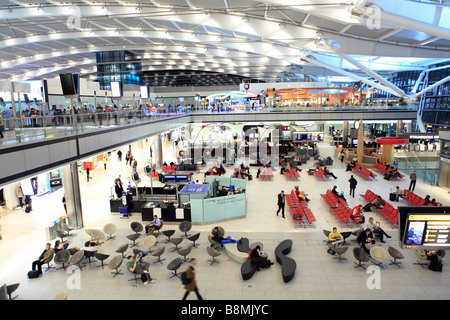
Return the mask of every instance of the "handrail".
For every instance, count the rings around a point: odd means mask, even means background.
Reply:
[[[362,111],[367,112],[385,110],[413,110],[417,107],[411,106],[397,106],[393,107],[383,106],[351,106],[329,107],[287,107],[265,108],[264,106],[251,110],[248,105],[244,110],[224,111],[211,110],[207,111],[181,107],[174,107],[170,108],[171,112],[159,112],[155,107],[152,113],[147,109],[128,109],[106,112],[86,111],[88,110],[80,111],[74,114],[45,114],[29,115],[29,113],[20,117],[13,117],[11,110],[3,112],[4,129],[3,130],[6,138],[2,139],[3,144],[8,143],[19,143],[32,140],[52,138],[56,136],[64,136],[70,134],[76,134],[133,123],[157,120],[176,116],[194,114],[241,113],[247,114],[253,113],[287,112],[300,113],[304,112],[343,111]]]

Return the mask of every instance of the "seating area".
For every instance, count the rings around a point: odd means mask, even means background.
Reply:
[[[323,179],[323,178],[330,179],[331,176],[329,176],[325,173],[324,169],[319,166],[316,166],[316,168],[313,172],[316,177]]]
[[[406,189],[404,189],[404,197],[399,197],[402,199],[412,206],[424,206],[425,204],[425,199],[410,191]],[[427,206],[437,206],[440,204],[437,202],[433,203],[428,203]]]
[[[382,200],[381,204],[382,208],[375,209],[381,214],[389,221],[393,224],[396,225],[398,222],[398,210],[391,205],[383,199]],[[372,202],[374,199],[378,197],[378,195],[369,190],[370,189],[366,190],[365,194],[360,194],[360,197],[368,202]]]
[[[325,194],[321,194],[322,198],[333,213],[339,221],[347,225],[350,220],[351,216],[351,212],[352,212],[347,203],[343,199],[339,198],[337,198],[335,194],[329,189],[328,189]]]
[[[174,173],[176,172],[177,166],[175,165],[169,166],[171,165],[162,165],[162,167],[161,167],[163,171],[165,171],[169,174]]]
[[[357,163],[356,163],[352,170],[356,172],[361,176],[368,179],[369,178],[376,178],[376,175],[372,172],[366,168],[361,166]]]
[[[298,171],[294,168],[291,168],[287,171],[288,170],[284,170],[283,174],[289,179],[294,180],[300,178],[300,175]]]
[[[261,167],[263,168],[259,168],[260,172],[259,177],[262,179],[270,179],[274,177],[274,176],[272,168],[268,167]]]
[[[384,164],[380,163],[377,163],[375,167],[376,170],[381,172],[384,173],[388,173],[392,171],[393,170],[392,167],[387,168]],[[390,178],[393,178],[404,179],[405,176],[398,171],[397,170],[397,175]]]
[[[87,251],[75,249],[65,249],[58,251],[53,260],[60,268],[51,267],[51,269],[58,270],[62,269],[66,270],[68,266],[76,266],[83,272],[89,272],[88,268],[93,267],[91,270],[106,267],[112,272],[108,273],[114,278],[128,274],[132,274],[132,278],[127,280],[133,282],[133,288],[139,283],[139,275],[126,271],[125,274],[122,270],[127,262],[127,256],[131,255],[136,258],[140,256],[153,258],[152,261],[147,258],[146,262],[153,264],[158,263],[163,264],[164,259],[160,257],[166,252],[166,248],[165,244],[173,245],[173,251],[180,256],[173,259],[167,264],[167,270],[172,272],[170,278],[177,276],[179,278],[177,271],[183,263],[190,261],[188,255],[199,246],[194,242],[198,240],[200,233],[196,233],[191,236],[187,233],[191,228],[191,223],[185,220],[179,224],[180,235],[175,235],[175,230],[165,230],[161,232],[157,232],[147,235],[139,242],[138,241],[144,228],[140,222],[135,221],[130,224],[130,228],[133,233],[128,235],[129,231],[119,230],[115,224],[111,223],[102,228],[112,233],[115,237],[109,237],[107,242],[99,242],[98,239],[107,238],[99,235],[103,232],[99,229],[85,229],[84,233],[89,236],[91,241],[97,241],[95,247],[96,251]],[[235,249],[227,248],[227,252],[236,259],[239,258],[242,264],[247,259],[248,253],[242,253],[238,258],[238,251],[235,242],[234,245]],[[206,250],[209,256],[213,258],[212,263],[219,263],[217,257],[221,254],[216,250],[207,246]],[[157,237],[162,234],[170,238],[161,245],[155,246],[158,244]],[[102,245],[107,243],[108,249],[104,250]],[[49,272],[50,275],[57,271]],[[184,241],[186,245],[182,245]]]
[[[306,201],[300,201],[293,189],[290,194],[286,194],[286,201],[288,205],[290,213],[292,217],[294,222],[301,224],[302,222],[311,224],[316,221],[315,217],[311,210],[310,210]]]
[[[289,239],[284,240],[276,247],[275,252],[276,261],[282,266],[282,272],[281,270],[283,281],[286,283],[290,282],[294,278],[297,264],[294,260],[285,255],[290,254],[293,243],[293,241]]]

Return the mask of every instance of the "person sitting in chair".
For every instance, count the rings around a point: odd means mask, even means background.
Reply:
[[[340,195],[337,191],[337,186],[333,186],[332,190],[331,191],[336,197],[342,199],[346,202],[346,200],[343,194],[345,193],[341,192]]]
[[[268,268],[272,265],[275,264],[266,257],[263,257],[261,254],[261,249],[259,245],[258,244],[250,253],[250,258],[251,262],[257,266],[257,271],[260,271],[260,268]]]
[[[382,202],[381,196],[377,196],[373,201],[367,204],[363,207],[363,210],[366,212],[371,211],[371,208],[374,207],[377,209],[380,208],[382,208],[381,204]]]
[[[367,224],[367,227],[372,233],[380,238],[380,242],[385,243],[385,242],[383,239],[384,236],[388,237],[386,238],[391,238],[391,236],[386,233],[383,229],[375,224],[374,225],[374,221],[373,217],[370,217]]]
[[[390,172],[386,172],[385,175],[384,179],[389,181],[391,177],[395,177],[394,178],[398,176],[398,172],[397,168],[394,167]]]
[[[154,219],[149,223],[145,226],[146,233],[151,234],[156,230],[162,229],[161,228],[161,221],[156,214],[155,216],[154,214]]]
[[[356,160],[352,159],[348,164],[346,170],[347,171],[352,171],[352,170],[356,165]]]
[[[128,261],[126,265],[127,269],[131,272],[133,273],[140,274],[141,275],[141,279],[144,284],[152,283],[156,283],[155,282],[152,278],[149,272],[149,268],[150,264],[148,263],[143,262],[139,262],[130,255],[129,257],[128,255]]]
[[[355,223],[360,223],[360,224],[365,222],[365,218],[363,212],[362,214],[361,210],[363,206],[364,205],[360,204],[356,206],[352,209],[351,217],[352,219]]]
[[[403,189],[399,188],[399,186],[396,186],[396,192],[395,190],[394,194],[396,198],[395,202],[396,201],[399,201],[399,198],[402,197],[402,198],[405,197]]]
[[[52,261],[54,255],[54,251],[53,250],[50,243],[47,243],[45,248],[44,250],[37,260],[33,261],[32,266],[32,270],[37,270],[40,276],[41,274],[42,276],[42,265],[48,263]]]
[[[360,244],[367,254],[370,254],[370,250],[365,246],[368,244],[375,244],[375,240],[373,240],[373,235],[369,228],[367,228],[361,232],[357,239],[358,243]]]
[[[323,169],[325,173],[327,176],[331,176],[336,179],[338,178],[331,172],[326,168],[328,167],[324,167],[324,169]]]
[[[328,239],[333,245],[333,247],[335,247],[340,244],[344,242],[344,238],[340,232],[338,232],[336,227],[333,227],[332,233],[331,231],[329,234],[329,239]]]
[[[212,240],[221,244],[223,248],[223,244],[230,243],[239,243],[239,241],[237,240],[232,239],[231,236],[229,236],[225,238],[223,234],[222,236],[219,229],[219,227],[215,227],[210,235],[209,235]],[[211,246],[213,246],[212,244]]]

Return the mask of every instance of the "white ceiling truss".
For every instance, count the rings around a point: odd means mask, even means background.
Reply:
[[[291,72],[292,68],[300,66],[305,73],[313,76],[344,75],[384,88],[396,95],[407,95],[386,80],[386,74],[401,70],[423,70],[436,63],[450,60],[450,5],[445,1],[382,0],[306,0],[300,1],[282,0],[87,0],[0,0],[0,79],[22,80],[52,78],[63,72],[77,72],[91,78],[96,69],[95,52],[118,50],[138,51],[141,56],[144,70],[169,70],[188,69],[219,72],[257,79],[278,79]]]

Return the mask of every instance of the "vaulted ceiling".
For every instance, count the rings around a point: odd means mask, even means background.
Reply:
[[[370,78],[362,66],[383,75],[396,70],[424,69],[429,65],[450,60],[450,5],[447,1],[377,0],[305,0],[301,1],[285,0],[0,0],[0,79],[21,80],[53,78],[59,74],[72,72],[95,79],[96,65],[95,52],[125,50],[134,51],[140,58],[143,72],[173,71],[190,71],[232,75],[243,78],[276,80],[290,74],[302,74],[316,76],[344,74],[340,70],[352,72]]]

